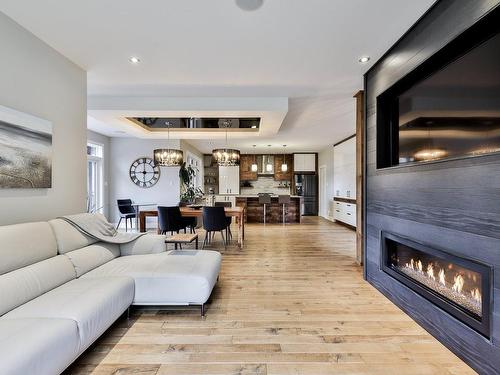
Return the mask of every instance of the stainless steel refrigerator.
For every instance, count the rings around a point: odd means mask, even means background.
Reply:
[[[318,183],[316,175],[304,174],[296,174],[295,177],[295,194],[303,197],[303,202],[301,206],[301,215],[306,216],[318,216]]]

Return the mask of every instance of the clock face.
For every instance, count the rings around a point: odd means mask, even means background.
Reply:
[[[129,173],[131,179],[133,183],[140,187],[145,188],[149,188],[153,186],[158,182],[160,175],[160,168],[154,164],[154,160],[148,157],[144,157],[138,159],[133,162],[130,168]]]

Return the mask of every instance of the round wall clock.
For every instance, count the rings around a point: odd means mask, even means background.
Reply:
[[[145,188],[149,188],[155,185],[158,181],[160,177],[160,168],[154,164],[154,160],[150,158],[146,157],[142,157],[137,159],[131,164],[129,172],[130,177],[133,183],[140,187]]]

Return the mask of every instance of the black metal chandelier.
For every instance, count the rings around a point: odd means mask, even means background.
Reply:
[[[183,163],[183,151],[178,149],[168,148],[164,148],[160,149],[154,149],[154,163],[159,166],[166,167],[172,167],[181,166]],[[170,128],[171,124],[168,120],[165,124],[167,127],[168,139],[167,144],[170,145]]]
[[[219,166],[236,166],[240,165],[240,151],[236,149],[232,149],[227,147],[228,141],[228,129],[231,125],[231,121],[225,121],[221,124],[225,129],[226,148],[213,149],[212,154],[213,158]]]

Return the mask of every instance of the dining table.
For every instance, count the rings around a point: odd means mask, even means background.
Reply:
[[[244,243],[244,232],[245,228],[244,215],[244,207],[235,206],[237,207],[224,207],[226,216],[231,217],[235,217],[238,229],[238,233],[237,240],[238,247],[242,248]],[[140,232],[146,232],[146,217],[158,217],[158,210],[147,210],[145,211],[140,211],[139,216],[139,226]],[[180,207],[181,215],[184,217],[192,217],[201,218],[203,215],[203,207],[199,207],[195,208],[191,207]]]
[[[146,203],[138,202],[140,203],[135,202],[131,204],[131,205],[134,209],[136,213],[135,220],[136,224],[136,228],[139,228],[140,222],[140,217],[141,207],[156,206],[157,206],[157,203],[153,203],[145,202]]]

